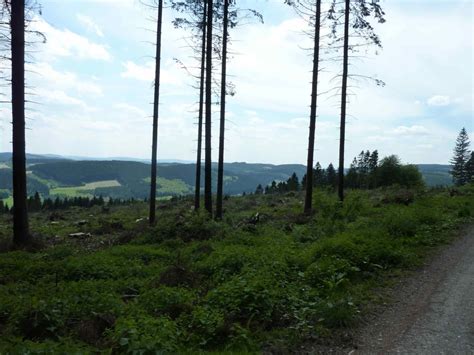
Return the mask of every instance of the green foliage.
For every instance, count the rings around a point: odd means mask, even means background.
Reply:
[[[138,304],[151,315],[161,315],[168,316],[175,319],[184,312],[189,312],[193,307],[193,302],[196,297],[192,291],[184,288],[162,286],[160,288],[148,290],[139,296],[137,300]]]
[[[209,218],[208,214],[202,211],[195,213],[189,210],[174,218],[162,218],[158,219],[156,226],[147,239],[149,241],[160,241],[178,238],[184,241],[199,240],[206,240],[211,238],[217,234],[218,230],[218,223]]]
[[[470,163],[471,153],[469,149],[470,145],[469,137],[467,132],[465,128],[462,128],[457,138],[453,157],[451,161],[452,166],[452,170],[451,172],[455,185],[460,186],[464,185],[470,182],[472,178],[472,160]]]
[[[423,187],[424,184],[422,176],[417,167],[413,165],[402,165],[398,157],[394,155],[382,159],[377,169],[377,182],[378,186],[388,186],[397,184],[404,187],[409,188]]]
[[[210,351],[259,352],[266,343],[283,352],[331,333],[336,328],[352,326],[373,296],[373,287],[380,285],[400,271],[418,264],[432,247],[449,241],[456,228],[474,216],[474,185],[452,190],[410,190],[393,187],[370,191],[349,191],[343,206],[335,194],[317,189],[314,193],[315,216],[309,217],[301,214],[302,193],[296,192],[280,195],[233,197],[225,201],[228,217],[219,223],[191,210],[192,201],[185,199],[158,203],[158,225],[148,228],[146,221],[147,205],[143,203],[112,204],[106,212],[99,206],[32,213],[31,228],[48,247],[35,253],[20,251],[3,252],[0,259],[0,353],[86,353],[102,351],[106,353],[170,353]],[[0,215],[0,238],[10,240],[11,230],[7,215]],[[68,236],[76,231],[91,232],[93,236],[77,239]]]
[[[138,314],[132,316],[122,317],[118,319],[113,330],[109,333],[111,338],[115,343],[115,348],[122,353],[171,353],[176,352],[179,348],[179,339],[181,335],[175,322],[165,317],[156,318],[145,315]]]
[[[391,214],[389,214],[384,218],[383,223],[387,230],[390,235],[396,237],[411,237],[415,235],[418,227],[418,222],[415,216],[410,211],[405,208],[395,208]]]

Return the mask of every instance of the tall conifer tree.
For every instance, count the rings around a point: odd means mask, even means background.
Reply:
[[[11,32],[12,76],[12,111],[13,133],[13,152],[12,157],[13,179],[13,200],[14,244],[18,246],[26,244],[30,241],[27,206],[26,156],[25,131],[25,0],[13,0],[11,3],[11,13],[10,26]]]
[[[454,155],[451,161],[452,167],[451,173],[453,178],[453,182],[458,186],[464,185],[469,181],[468,166],[468,162],[470,158],[470,153],[469,149],[470,143],[469,139],[468,134],[465,128],[462,128],[457,138],[456,143],[454,150]]]
[[[158,0],[157,38],[156,46],[155,69],[154,98],[153,124],[152,133],[152,150],[151,173],[150,199],[149,204],[149,221],[150,225],[154,225],[156,218],[156,199],[157,177],[157,156],[158,134],[159,105],[160,91],[161,56],[161,44],[162,26],[163,4],[163,0]]]

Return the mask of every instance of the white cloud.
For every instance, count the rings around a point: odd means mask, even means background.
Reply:
[[[447,106],[451,104],[451,100],[449,96],[435,95],[428,99],[427,102],[429,106]]]
[[[33,30],[41,32],[45,35],[47,40],[45,44],[41,46],[41,51],[38,55],[39,57],[44,56],[49,59],[54,59],[64,57],[75,57],[81,59],[88,59],[108,61],[112,59],[112,56],[104,45],[98,44],[91,41],[87,38],[82,36],[67,29],[62,30],[54,27],[40,17],[35,17],[31,25]]]
[[[384,89],[362,81],[350,100],[347,133],[347,161],[363,149],[379,149],[381,156],[396,153],[405,161],[420,162],[448,162],[459,127],[472,127],[472,27],[470,2],[452,1],[448,3],[427,1],[423,3],[398,1],[386,2],[387,23],[376,27],[385,47],[380,56],[351,61],[351,72],[370,75],[376,74],[388,84]],[[62,29],[61,21],[67,25],[76,15],[64,16],[59,12],[53,15],[58,28],[42,24],[51,34],[45,47],[40,48],[38,69],[43,73],[45,89],[63,91],[68,97],[97,105],[98,112],[87,113],[78,105],[70,112],[63,112],[44,105],[42,110],[51,124],[32,128],[30,147],[60,153],[100,155],[121,155],[148,156],[150,149],[151,105],[154,62],[143,58],[154,54],[154,23],[144,19],[154,16],[136,0],[88,0],[92,6],[87,13],[108,34],[102,45],[84,37],[79,41],[71,30]],[[311,57],[302,48],[311,48],[310,40],[299,33],[305,26],[283,3],[242,0],[242,6],[254,6],[267,15],[265,25],[254,24],[233,29],[229,73],[236,86],[237,96],[228,98],[228,118],[226,142],[226,158],[230,161],[305,162],[307,146],[310,87]],[[171,11],[166,9],[163,33],[162,102],[160,106],[160,156],[189,160],[195,153],[196,141],[195,113],[191,112],[198,93],[191,86],[195,81],[171,61],[173,57],[181,58],[194,72],[195,61],[183,37],[189,35],[171,27]],[[339,125],[339,95],[332,99],[322,96],[319,100],[316,143],[317,160],[325,164],[337,161]],[[116,61],[101,72],[101,63],[78,63],[75,58],[104,59],[113,43]],[[339,64],[324,62],[327,73],[321,75],[321,86],[325,92],[329,87],[326,80],[340,70]],[[433,104],[447,103],[451,104],[442,117],[434,117]],[[213,117],[213,148],[217,152],[218,112]],[[78,42],[102,47],[106,54],[95,47],[85,50],[78,48]],[[85,74],[90,68],[99,80]],[[3,143],[9,141],[10,133],[4,135]],[[104,95],[100,100],[94,100],[97,95]],[[110,10],[94,12],[94,8]],[[216,79],[220,70],[216,66]],[[54,5],[53,0],[44,1]]]
[[[99,25],[98,25],[89,17],[81,14],[77,14],[77,18],[80,23],[89,31],[94,33],[98,36],[100,37],[104,37],[102,30]]]
[[[125,70],[121,72],[121,77],[131,79],[148,82],[154,81],[155,75],[155,61],[148,61],[142,65],[137,64],[132,61],[127,61],[122,64]],[[172,60],[162,62],[160,77],[160,83],[166,85],[172,85],[179,86],[183,84],[184,78],[184,70],[178,68]]]
[[[428,135],[429,133],[428,129],[422,126],[418,125],[414,125],[412,126],[401,126],[397,127],[393,130],[393,134],[398,135],[406,136],[407,135]]]
[[[43,85],[52,86],[56,88],[71,89],[83,94],[87,94],[97,96],[101,96],[103,92],[102,88],[92,80],[79,78],[76,74],[68,71],[59,71],[53,68],[50,64],[43,62],[36,63],[27,65],[27,70],[36,74],[37,79],[42,81]]]
[[[139,65],[131,61],[128,61],[122,64],[126,70],[121,73],[121,77],[126,78],[133,79],[141,81],[146,81],[148,82],[153,80],[155,73],[155,66],[153,62],[148,62],[144,65]]]
[[[70,96],[63,91],[57,90],[50,91],[48,90],[42,90],[37,94],[47,102],[62,104],[67,105],[85,106],[85,103],[83,101],[76,98]]]
[[[151,115],[148,114],[143,110],[135,106],[131,105],[127,103],[119,103],[112,106],[119,111],[124,115],[127,116],[127,120],[132,120],[136,122],[149,121],[147,118]]]

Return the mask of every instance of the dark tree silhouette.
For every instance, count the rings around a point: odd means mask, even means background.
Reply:
[[[203,125],[204,105],[205,76],[206,54],[206,30],[207,8],[207,3],[205,0],[204,2],[202,18],[202,32],[201,55],[200,80],[199,95],[199,103],[198,126],[197,151],[196,166],[195,196],[195,210],[198,210],[200,207],[201,191],[201,172],[202,150],[202,129]]]
[[[344,0],[343,19],[343,43],[342,47],[343,51],[342,57],[343,61],[342,66],[341,99],[340,120],[340,134],[339,157],[338,184],[338,195],[341,202],[344,200],[344,172],[345,152],[346,130],[347,105],[349,69],[349,51],[355,52],[361,47],[370,45],[374,45],[381,48],[381,42],[378,36],[375,34],[374,29],[370,23],[366,18],[372,16],[380,23],[385,23],[384,14],[379,4],[379,0],[360,0],[354,1],[348,0]],[[333,0],[330,11],[330,18],[334,21],[333,28],[333,34],[335,34],[339,19],[336,14],[335,7],[338,4]],[[360,43],[350,43],[351,37],[364,42]],[[381,80],[375,79],[376,85],[381,85],[385,84]],[[367,79],[371,79],[370,77],[358,76]],[[350,29],[355,33],[351,34]],[[337,43],[338,39],[334,42]]]
[[[212,66],[213,36],[213,29],[214,7],[213,0],[207,0],[207,23],[206,56],[206,79],[205,102],[205,167],[204,201],[207,212],[212,216],[212,146],[211,148],[212,140],[212,113],[211,109],[212,103]]]
[[[150,197],[149,221],[150,225],[154,225],[156,218],[156,199],[157,177],[157,156],[158,134],[159,105],[160,91],[161,56],[161,44],[162,26],[163,4],[163,0],[158,0],[157,36],[156,49],[155,68],[154,103],[153,117],[152,148],[151,175]]]
[[[311,103],[310,115],[309,138],[308,146],[307,169],[307,180],[312,183],[307,184],[304,209],[305,214],[311,214],[312,210],[313,180],[314,147],[315,143],[315,135],[316,123],[317,107],[318,87],[319,65],[319,61],[321,22],[321,0],[316,0],[315,28],[314,39],[313,65]]]
[[[12,158],[13,180],[13,212],[14,234],[13,241],[16,246],[27,244],[30,240],[28,220],[27,203],[26,166],[25,137],[25,0],[15,0],[10,3],[11,9],[11,17],[10,21],[11,35],[12,83],[12,111],[13,133],[13,151]]]
[[[474,151],[472,151],[471,154],[469,161],[466,163],[466,167],[468,182],[470,183],[474,183]]]
[[[224,0],[223,19],[222,55],[221,83],[220,114],[220,124],[219,147],[218,170],[217,190],[216,201],[216,219],[222,219],[223,201],[223,188],[224,166],[224,154],[225,132],[225,121],[226,99],[226,89],[227,67],[227,51],[228,39],[229,17],[229,0]]]
[[[199,83],[197,87],[199,92],[198,113],[198,129],[195,180],[195,192],[194,207],[196,211],[200,209],[201,205],[201,191],[202,169],[202,144],[205,98],[205,92],[207,37],[207,0],[171,0],[171,7],[180,13],[184,13],[183,17],[174,18],[173,22],[176,28],[182,28],[191,29],[193,42],[191,47],[195,53],[196,58],[199,62],[199,75],[195,76]],[[190,72],[181,60],[176,59],[189,74]]]
[[[326,170],[326,177],[328,184],[331,188],[336,188],[337,184],[337,174],[335,169],[332,163],[331,162],[328,166],[328,167]]]
[[[312,1],[300,0],[284,0],[286,4],[293,6],[297,13],[303,18],[309,18],[310,25],[314,26],[312,36],[313,36],[314,44],[312,56],[313,60],[312,77],[312,85],[310,111],[310,117],[307,162],[307,171],[304,180],[306,186],[304,210],[304,214],[311,214],[312,210],[312,199],[314,183],[314,172],[313,168],[314,162],[315,137],[317,110],[318,86],[319,68],[320,62],[321,18],[321,0]]]
[[[205,208],[212,214],[212,146],[212,119],[210,109],[212,103],[212,95],[219,96],[221,105],[220,111],[219,152],[217,179],[216,214],[218,219],[222,217],[222,207],[224,191],[223,177],[224,173],[225,114],[226,95],[234,95],[233,85],[228,81],[227,74],[228,47],[229,41],[229,29],[235,27],[239,18],[239,9],[231,7],[236,4],[235,0],[210,1],[196,0],[173,0],[171,3],[173,8],[188,15],[187,18],[178,18],[173,21],[176,27],[188,27],[195,31],[198,29],[201,37],[200,46],[201,71],[200,80],[200,115],[198,133],[198,149],[196,171],[195,209],[200,208],[201,167],[202,129],[202,115],[205,110],[205,127],[204,190],[204,200]],[[221,79],[219,83],[214,77],[213,72],[215,61],[221,61]],[[263,17],[255,10],[245,9],[245,11],[263,21]],[[222,36],[213,34],[215,26],[222,26]],[[213,84],[219,86],[221,90],[214,90]],[[203,100],[206,108],[201,110]],[[209,20],[210,11],[213,17]],[[214,9],[209,9],[210,5]],[[215,57],[210,56],[214,53]],[[203,21],[203,13],[205,18]]]
[[[340,129],[339,163],[338,182],[338,194],[340,201],[344,201],[344,175],[345,143],[346,121],[347,97],[348,68],[349,62],[349,31],[350,9],[350,0],[345,0],[344,23],[344,33],[343,56],[343,67],[341,93]]]
[[[469,139],[468,134],[465,128],[462,128],[457,138],[456,143],[454,150],[454,155],[451,161],[452,167],[451,174],[453,178],[453,182],[458,186],[463,185],[470,181],[467,166],[468,168],[467,164],[470,158],[470,153],[469,149],[470,143]]]

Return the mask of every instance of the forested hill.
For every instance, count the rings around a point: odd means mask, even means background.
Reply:
[[[453,184],[452,177],[450,172],[452,168],[450,165],[430,164],[420,164],[416,166],[422,174],[425,181],[428,186],[437,186],[441,185],[445,186],[449,186]]]
[[[118,198],[146,198],[149,193],[149,184],[150,168],[149,164],[133,161],[82,161],[68,160],[64,158],[43,156],[28,156],[28,182],[30,194],[38,191],[44,195],[70,196],[81,195],[100,195]],[[225,167],[225,193],[232,195],[247,192],[254,192],[257,185],[261,184],[265,186],[273,181],[287,180],[294,171],[300,177],[305,174],[305,166],[294,164],[282,165],[235,163],[227,163]],[[194,192],[195,170],[195,164],[169,163],[160,163],[158,167],[158,195],[164,196],[190,194]],[[6,154],[1,154],[0,159],[0,192],[6,195],[11,188],[11,172]],[[215,163],[213,171],[213,182],[217,181],[217,166]]]
[[[44,195],[49,194],[53,196],[100,195],[118,198],[143,198],[148,197],[150,168],[149,164],[136,161],[122,161],[117,160],[101,161],[97,160],[83,161],[72,160],[60,156],[42,155],[28,155],[28,179],[29,193],[33,194],[36,190]],[[254,191],[257,185],[265,186],[274,180],[279,181],[286,180],[294,172],[301,178],[305,173],[305,166],[298,164],[276,165],[267,164],[229,163],[225,166],[225,192],[231,195]],[[160,163],[158,170],[158,195],[163,196],[190,194],[194,191],[195,171],[195,164],[171,163]],[[420,170],[428,186],[451,184],[450,167],[446,165],[418,165]],[[11,153],[0,153],[0,198],[6,198],[11,192]],[[217,180],[217,166],[214,164],[213,181]]]

